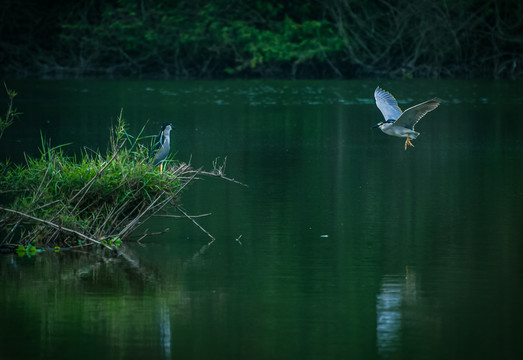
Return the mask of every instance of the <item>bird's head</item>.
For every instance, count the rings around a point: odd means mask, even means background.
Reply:
[[[372,127],[372,128],[376,128],[380,127],[381,129],[381,126],[394,123],[396,121],[394,120],[390,119],[385,121],[380,122]]]
[[[174,128],[171,123],[164,123],[161,128],[160,135],[161,137],[164,134],[169,134],[172,129]]]
[[[173,128],[172,123],[165,123],[163,124],[162,125],[161,130],[162,132],[166,130],[169,126],[170,129],[168,130],[171,130]]]

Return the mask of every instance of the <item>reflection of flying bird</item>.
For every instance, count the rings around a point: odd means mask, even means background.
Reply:
[[[159,134],[152,148],[150,157],[153,158],[153,166],[160,165],[160,172],[164,171],[163,170],[163,162],[167,157],[170,151],[170,133],[173,127],[171,123],[166,123],[162,125],[162,126]]]
[[[393,95],[377,86],[374,93],[376,104],[386,120],[376,124],[373,128],[379,127],[385,134],[398,137],[406,137],[405,146],[406,151],[408,146],[414,146],[410,139],[415,139],[421,133],[414,131],[415,124],[424,116],[429,112],[437,108],[442,100],[435,98],[411,107],[402,112],[396,100]]]

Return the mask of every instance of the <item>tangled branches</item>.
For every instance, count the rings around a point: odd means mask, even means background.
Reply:
[[[353,0],[333,0],[327,4],[329,17],[335,22],[338,32],[344,38],[344,49],[346,61],[351,64],[354,74],[360,76],[377,75],[385,77],[445,77],[460,76],[464,77],[483,76],[496,78],[503,77],[515,77],[522,72],[516,68],[523,60],[523,17],[516,14],[523,14],[523,4],[518,1],[455,1],[451,2],[426,0],[413,2],[406,0],[393,1],[385,0],[370,3]]]

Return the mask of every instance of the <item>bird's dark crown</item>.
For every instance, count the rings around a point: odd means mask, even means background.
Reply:
[[[392,119],[389,119],[381,122],[380,122],[374,126],[372,127],[374,128],[378,127],[384,124],[390,123],[394,123],[396,121]]]

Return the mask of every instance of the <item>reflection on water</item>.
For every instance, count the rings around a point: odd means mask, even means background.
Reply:
[[[166,360],[171,358],[171,319],[169,309],[166,303],[165,302],[162,307],[161,305],[159,317],[160,315],[159,323],[160,321],[160,332],[161,346],[163,349]]]
[[[1,271],[4,279],[0,293],[3,305],[11,310],[1,315],[2,324],[11,324],[8,328],[3,327],[0,331],[3,339],[12,345],[2,350],[4,359],[35,357],[43,353],[49,357],[64,358],[75,353],[77,346],[90,346],[94,351],[103,344],[106,348],[104,358],[172,358],[171,320],[173,316],[171,309],[177,309],[183,313],[185,295],[180,283],[176,281],[178,272],[174,271],[169,274],[160,274],[145,262],[139,260],[131,249],[127,248],[117,256],[113,254],[85,254],[69,252],[41,254],[31,258],[19,258],[15,255],[3,257]],[[14,324],[27,325],[27,332],[11,331]],[[56,343],[71,344],[76,346],[56,346]],[[80,353],[76,358],[89,358]],[[24,346],[30,340],[31,347]]]
[[[377,348],[379,355],[385,355],[395,352],[402,347],[404,325],[408,322],[405,318],[407,312],[418,305],[416,297],[416,278],[415,273],[412,268],[406,267],[406,275],[386,275],[382,278],[380,289],[376,296],[376,308],[377,324],[376,328]]]
[[[396,350],[400,347],[401,341],[402,319],[402,304],[403,296],[402,291],[403,283],[398,281],[398,277],[393,277],[387,276],[382,279],[380,291],[377,295],[376,300],[377,328],[376,326],[378,353],[383,354]]]

